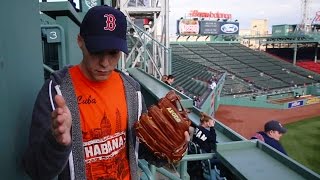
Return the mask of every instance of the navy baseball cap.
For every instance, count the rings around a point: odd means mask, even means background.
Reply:
[[[126,37],[127,25],[126,17],[121,11],[109,6],[106,5],[102,6],[97,6],[93,7],[86,13],[80,26],[80,34],[83,38],[85,42],[86,47],[90,53],[100,52],[106,50],[119,50],[127,54],[128,50]]]
[[[272,121],[267,122],[264,127],[265,131],[266,132],[271,130],[278,131],[278,132],[283,134],[287,132],[287,129],[282,126],[280,122],[274,120],[270,120]]]

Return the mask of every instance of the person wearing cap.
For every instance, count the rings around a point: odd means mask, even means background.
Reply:
[[[43,86],[38,95],[34,106],[27,150],[24,155],[23,162],[26,171],[31,178],[41,180],[58,178],[62,180],[71,179],[81,180],[110,179],[132,180],[138,178],[138,171],[137,158],[143,158],[157,165],[167,163],[163,160],[158,159],[149,152],[143,145],[138,143],[133,126],[141,113],[147,110],[140,92],[140,85],[131,77],[115,69],[119,60],[121,52],[128,53],[126,37],[127,23],[125,15],[120,11],[108,6],[97,6],[92,8],[86,13],[80,26],[80,33],[77,38],[77,42],[83,54],[80,64],[66,67],[53,73]]]
[[[272,147],[276,149],[280,152],[286,155],[287,155],[286,151],[285,150],[279,141],[283,134],[284,134],[288,131],[281,125],[281,123],[275,120],[272,120],[265,123],[264,127],[264,131],[257,132],[251,139],[258,139],[264,142]]]

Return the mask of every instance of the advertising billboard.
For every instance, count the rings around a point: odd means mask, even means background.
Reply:
[[[203,18],[211,18],[228,19],[232,19],[232,14],[226,13],[217,12],[207,11],[191,10],[188,14],[190,18],[196,17]]]
[[[213,35],[228,34],[235,35],[239,34],[239,23],[235,22],[222,22],[216,21],[204,20],[200,21],[196,19],[182,19],[177,21],[177,34],[182,35]]]
[[[220,27],[219,31],[220,30],[219,34],[239,34],[239,23],[233,22],[220,22]]]
[[[190,19],[182,19],[177,21],[177,33],[181,35],[198,35],[200,30],[199,20],[198,22],[198,20]]]
[[[311,97],[313,98],[308,98],[306,102],[306,105],[317,104],[315,103],[320,103],[320,98],[318,97]]]
[[[299,100],[297,101],[289,102],[288,104],[288,108],[290,108],[299,107],[304,105],[304,101],[303,100]]]

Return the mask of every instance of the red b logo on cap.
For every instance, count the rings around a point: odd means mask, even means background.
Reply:
[[[114,30],[116,27],[116,22],[115,24],[116,19],[114,15],[112,14],[105,14],[104,16],[106,19],[106,27],[105,25],[104,30],[113,31],[114,31]]]

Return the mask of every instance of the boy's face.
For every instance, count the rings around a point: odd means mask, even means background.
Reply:
[[[215,123],[216,122],[212,119],[210,119],[210,120],[203,123],[203,127],[207,128],[214,127]]]
[[[271,130],[269,133],[271,137],[279,141],[283,134],[278,131],[274,130]]]
[[[168,78],[168,81],[171,85],[174,81],[174,78],[170,78],[169,80]]]
[[[212,119],[210,120],[209,121],[209,127],[214,127],[215,123],[216,122]]]
[[[83,53],[83,59],[80,65],[80,67],[83,72],[86,76],[88,78],[93,81],[103,81],[108,79],[112,72],[116,67],[120,58],[121,54],[119,50],[106,50],[101,52],[95,53],[89,53],[85,45],[85,43],[82,37],[78,35],[78,42],[79,46]]]

